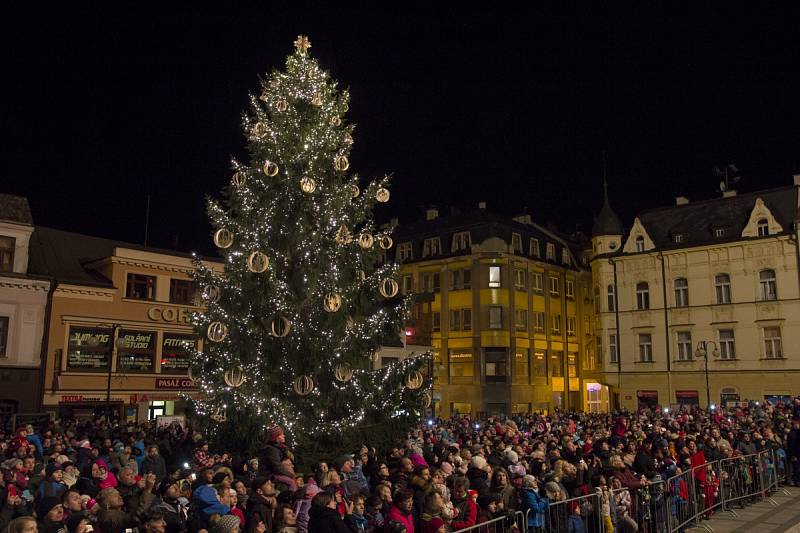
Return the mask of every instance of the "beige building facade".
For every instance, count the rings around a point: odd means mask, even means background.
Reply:
[[[791,186],[738,195],[732,190],[715,199],[697,202],[678,197],[674,206],[641,212],[626,231],[610,206],[607,196],[593,228],[591,269],[594,283],[597,347],[603,352],[604,382],[610,386],[613,403],[629,409],[651,405],[697,404],[704,406],[747,400],[784,399],[800,393],[800,289],[797,220],[799,179]]]

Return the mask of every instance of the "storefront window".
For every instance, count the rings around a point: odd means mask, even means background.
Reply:
[[[533,363],[534,377],[547,377],[547,364],[546,357],[544,352],[536,351],[533,356]]]
[[[514,383],[521,384],[527,384],[529,381],[529,371],[528,350],[522,349],[516,352],[514,360]]]
[[[550,369],[552,377],[564,377],[563,358],[563,352],[559,351],[552,351],[550,357]]]
[[[155,340],[156,336],[155,332],[126,330],[119,333],[119,338],[124,340],[124,345],[118,347],[118,372],[149,373],[154,372]]]
[[[196,339],[192,335],[187,335],[164,333],[162,345],[161,368],[161,373],[187,374],[191,358],[190,348],[196,343]]]
[[[472,383],[474,376],[474,368],[473,355],[471,351],[450,350],[449,357],[449,364],[451,383]]]
[[[455,415],[462,415],[467,414],[467,415],[471,414],[472,410],[472,403],[456,402],[452,402],[451,405],[451,413]]]
[[[110,358],[112,341],[112,329],[99,328],[71,327],[70,330],[67,354],[67,371],[98,371],[107,372]]]

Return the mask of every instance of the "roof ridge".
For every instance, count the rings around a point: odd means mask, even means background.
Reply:
[[[689,208],[716,202],[720,202],[744,197],[757,196],[767,193],[771,193],[783,190],[790,190],[796,187],[795,185],[788,185],[783,186],[742,193],[737,193],[736,195],[727,197],[723,196],[694,201],[685,204],[677,205],[668,205],[650,208],[639,211],[636,215],[637,219],[640,215],[658,211],[673,209]]]

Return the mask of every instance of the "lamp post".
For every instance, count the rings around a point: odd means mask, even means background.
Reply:
[[[695,357],[704,357],[705,374],[707,398],[707,407],[709,410],[711,405],[710,398],[710,390],[708,368],[708,344],[713,346],[712,354],[714,357],[718,357],[719,353],[717,345],[714,341],[699,341],[695,353]]]
[[[112,332],[111,352],[109,358],[108,365],[106,399],[106,417],[108,422],[110,423],[112,410],[111,403],[111,392],[112,370],[114,361],[118,348],[124,347],[125,342],[124,338],[118,338],[118,333],[121,326],[115,323],[111,324]]]

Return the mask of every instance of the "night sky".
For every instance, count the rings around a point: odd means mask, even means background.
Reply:
[[[258,76],[282,65],[298,33],[309,34],[312,54],[352,95],[349,119],[357,124],[351,168],[366,177],[394,173],[392,201],[378,213],[379,218],[398,216],[401,222],[417,220],[426,205],[470,207],[485,199],[492,210],[514,216],[526,207],[538,222],[553,222],[563,231],[589,230],[602,192],[602,154],[605,150],[611,202],[628,225],[637,210],[673,203],[676,194],[698,199],[719,195],[712,166],[734,162],[741,170],[740,192],[789,184],[800,168],[800,13],[783,9],[780,3],[759,3],[755,12],[699,8],[693,2],[669,11],[632,4],[616,10],[596,1],[572,12],[543,11],[469,11],[459,7],[416,10],[404,2],[380,9],[342,11],[336,7],[280,10],[262,1],[263,9],[232,12],[189,6],[168,11],[161,5],[103,9],[74,8],[57,13],[39,5],[27,13],[0,7],[3,80],[0,84],[0,191],[28,196],[37,224],[133,242],[143,241],[146,197],[152,194],[150,245],[208,252],[212,249],[203,196],[217,193],[230,177],[229,156],[244,154],[239,114],[247,105],[247,92],[258,92]]]

